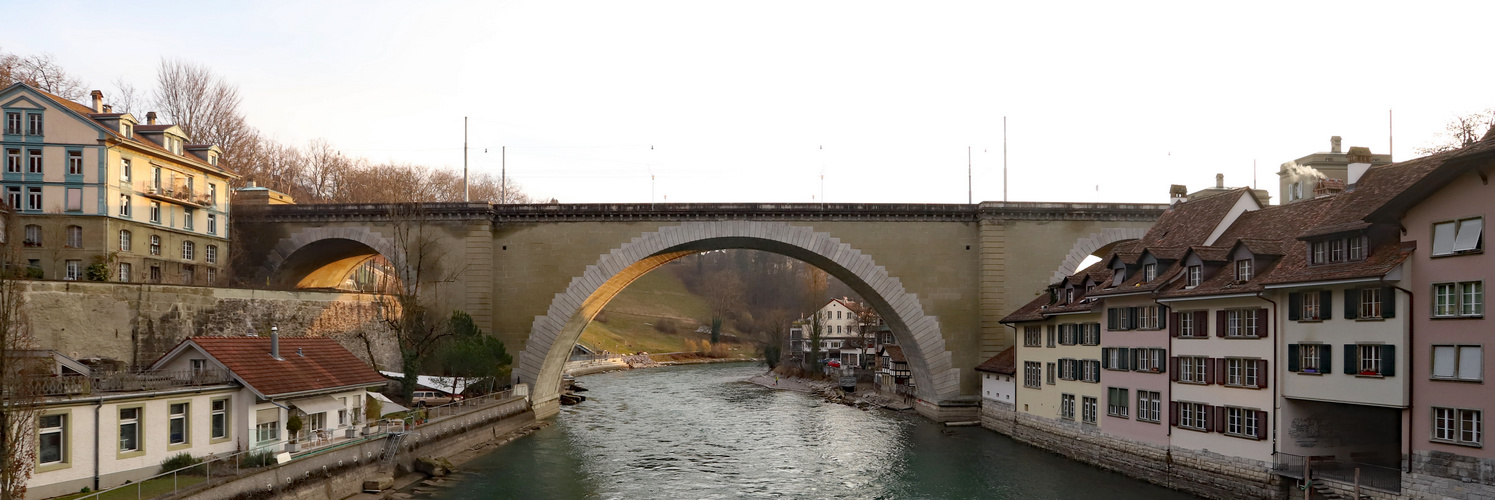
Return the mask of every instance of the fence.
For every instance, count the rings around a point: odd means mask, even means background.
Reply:
[[[100,392],[151,391],[178,388],[229,384],[233,379],[227,371],[216,369],[201,369],[199,370],[116,372],[102,372],[87,376],[38,376],[25,378],[24,393],[45,396],[85,395]],[[12,396],[16,391],[10,388],[5,395]]]
[[[1355,471],[1359,471],[1358,485],[1394,493],[1401,493],[1401,472],[1399,468],[1353,461],[1341,460],[1334,456],[1318,456],[1308,457],[1278,452],[1274,457],[1273,472],[1279,475],[1303,480],[1306,463],[1309,478],[1321,478],[1349,484],[1357,483]]]

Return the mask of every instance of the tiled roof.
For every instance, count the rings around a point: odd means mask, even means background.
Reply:
[[[1448,160],[1464,156],[1478,154],[1495,148],[1495,141],[1482,141],[1468,147],[1397,163],[1370,167],[1354,185],[1353,189],[1332,197],[1335,201],[1324,218],[1312,227],[1302,232],[1299,236],[1307,238],[1351,231],[1357,231],[1366,227],[1365,218],[1421,180]]]
[[[900,346],[896,345],[884,345],[883,350],[889,357],[892,362],[906,363],[907,361],[905,356]]]
[[[1267,285],[1342,280],[1360,278],[1379,277],[1393,270],[1407,258],[1416,247],[1415,242],[1405,242],[1380,245],[1363,261],[1316,265],[1307,265],[1306,243],[1298,242],[1277,266],[1276,272],[1262,278],[1262,283]]]
[[[222,364],[253,391],[267,397],[346,387],[383,385],[386,379],[332,338],[284,337],[279,338],[281,361],[270,356],[271,339],[267,337],[190,337],[182,342],[190,342]]]
[[[1405,211],[1454,180],[1471,168],[1482,168],[1485,173],[1495,155],[1495,126],[1481,141],[1452,152],[1441,164],[1374,210],[1363,220],[1371,222],[1396,222],[1404,215]]]
[[[1032,301],[1006,316],[1000,322],[1004,323],[1043,320],[1044,315],[1069,312],[1085,312],[1093,310],[1099,305],[1099,301],[1087,296],[1085,287],[1075,286],[1078,292],[1073,303],[1065,304],[1056,302],[1051,304],[1047,293],[1042,293]],[[1097,283],[1103,284],[1109,281],[1113,271],[1104,267],[1105,260],[1094,263],[1066,279],[1066,281],[1072,280],[1078,277],[1082,283],[1085,277],[1090,277]]]
[[[1239,199],[1248,193],[1248,188],[1238,188],[1222,194],[1206,198],[1177,203],[1164,212],[1141,240],[1142,246],[1149,247],[1179,247],[1202,244],[1236,204]]]
[[[1334,203],[1335,195],[1286,205],[1271,206],[1242,214],[1221,235],[1212,247],[1197,247],[1193,249],[1203,260],[1217,262],[1228,261],[1231,250],[1240,244],[1259,258],[1251,279],[1243,283],[1237,281],[1232,268],[1225,266],[1193,288],[1185,289],[1183,280],[1173,283],[1158,292],[1160,297],[1174,297],[1220,295],[1257,292],[1263,290],[1265,281],[1282,268],[1283,260],[1276,257],[1302,252],[1294,252],[1304,244],[1294,238],[1305,228],[1312,226],[1323,216],[1325,210]]]
[[[106,130],[110,137],[120,142],[125,142],[141,146],[171,158],[189,159],[197,164],[198,168],[214,169],[221,173],[237,177],[237,174],[221,166],[209,165],[197,158],[182,155],[178,155],[151,141],[132,137],[125,137],[109,127],[100,127]],[[111,117],[118,116],[118,113],[95,113],[92,108],[65,98],[38,89],[27,87],[50,100],[90,120],[95,117]],[[144,131],[163,130],[173,125],[138,125],[134,127],[136,131]]]
[[[1016,373],[1016,369],[1015,347],[1010,347],[975,367],[976,371],[980,371],[1012,375]]]

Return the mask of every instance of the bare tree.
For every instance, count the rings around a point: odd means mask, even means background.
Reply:
[[[462,270],[449,264],[448,250],[439,237],[439,230],[428,221],[425,209],[419,204],[402,204],[390,210],[390,218],[394,247],[389,258],[395,268],[399,283],[391,287],[390,293],[380,294],[380,308],[383,319],[396,336],[401,361],[403,396],[408,400],[414,390],[423,358],[431,353],[451,331],[447,326],[447,313],[433,310],[434,304],[439,303],[436,296],[442,284],[454,281]]]
[[[142,108],[146,105],[144,94],[133,85],[122,77],[115,79],[112,83],[115,88],[115,91],[110,98],[113,111],[119,113],[134,113],[138,111],[145,112]]]
[[[1445,130],[1437,134],[1432,143],[1427,146],[1416,148],[1415,151],[1420,154],[1432,154],[1461,148],[1479,141],[1489,133],[1495,124],[1495,108],[1489,108],[1482,111],[1453,117],[1445,126]]]
[[[32,346],[31,333],[23,311],[24,295],[21,289],[19,248],[14,213],[0,203],[0,231],[5,235],[0,240],[0,294],[0,500],[24,499],[27,482],[37,462],[36,435],[35,423],[39,415],[40,387],[29,380],[31,367],[19,351]]]
[[[180,127],[194,143],[215,144],[224,150],[219,163],[228,168],[237,168],[241,150],[249,148],[256,135],[255,131],[249,126],[239,110],[241,99],[237,85],[217,75],[208,67],[180,60],[163,59],[157,69],[157,87],[153,95],[154,103],[170,122]]]
[[[710,321],[711,327],[711,340],[712,344],[719,343],[723,322],[738,313],[742,307],[743,284],[739,274],[732,270],[722,270],[710,275],[704,285],[707,291],[706,297],[711,315]]]

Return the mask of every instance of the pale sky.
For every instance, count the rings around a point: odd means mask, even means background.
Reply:
[[[967,146],[972,147],[974,200],[1000,201],[1003,196],[1003,116],[1008,120],[1009,199],[1016,201],[1166,202],[1170,183],[1205,188],[1222,172],[1229,187],[1256,182],[1276,195],[1278,164],[1329,147],[1330,135],[1381,154],[1388,150],[1388,109],[1395,112],[1395,158],[1410,159],[1452,116],[1495,106],[1494,67],[1481,63],[1495,2],[1176,2],[554,2],[109,2],[0,0],[8,22],[0,33],[0,49],[21,54],[46,52],[107,96],[117,76],[148,89],[163,56],[205,64],[240,85],[249,121],[267,134],[293,144],[324,137],[348,155],[462,168],[462,117],[470,117],[471,170],[499,174],[501,146],[507,146],[507,172],[533,194],[566,202],[649,202],[651,198],[661,202],[967,202]]]

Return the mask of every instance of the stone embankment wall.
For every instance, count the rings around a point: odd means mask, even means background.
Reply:
[[[348,349],[366,361],[377,361],[380,366],[397,366],[398,349],[382,318],[377,295],[312,291],[279,291],[171,285],[50,281],[21,281],[25,299],[24,309],[35,347],[55,350],[75,358],[102,357],[138,366],[150,363],[186,337],[196,335],[267,335],[271,326],[277,326],[282,335],[338,338]]]
[[[376,439],[297,459],[286,464],[270,467],[263,471],[180,497],[185,500],[255,500],[262,499],[339,500],[360,492],[364,481],[380,475],[388,475],[393,471],[381,470],[382,454],[386,444],[386,439]],[[433,422],[413,431],[408,435],[395,464],[406,471],[413,470],[416,457],[446,457],[513,432],[535,421],[534,413],[528,409],[528,400],[521,398],[470,413]]]
[[[1071,422],[1038,417],[1015,411],[1009,406],[987,399],[982,406],[981,418],[982,426],[1009,436],[1021,442],[1062,455],[1070,459],[1093,465],[1170,488],[1213,499],[1286,499],[1290,488],[1267,470],[1270,464],[1212,453],[1159,446],[1101,434],[1096,427]]]

